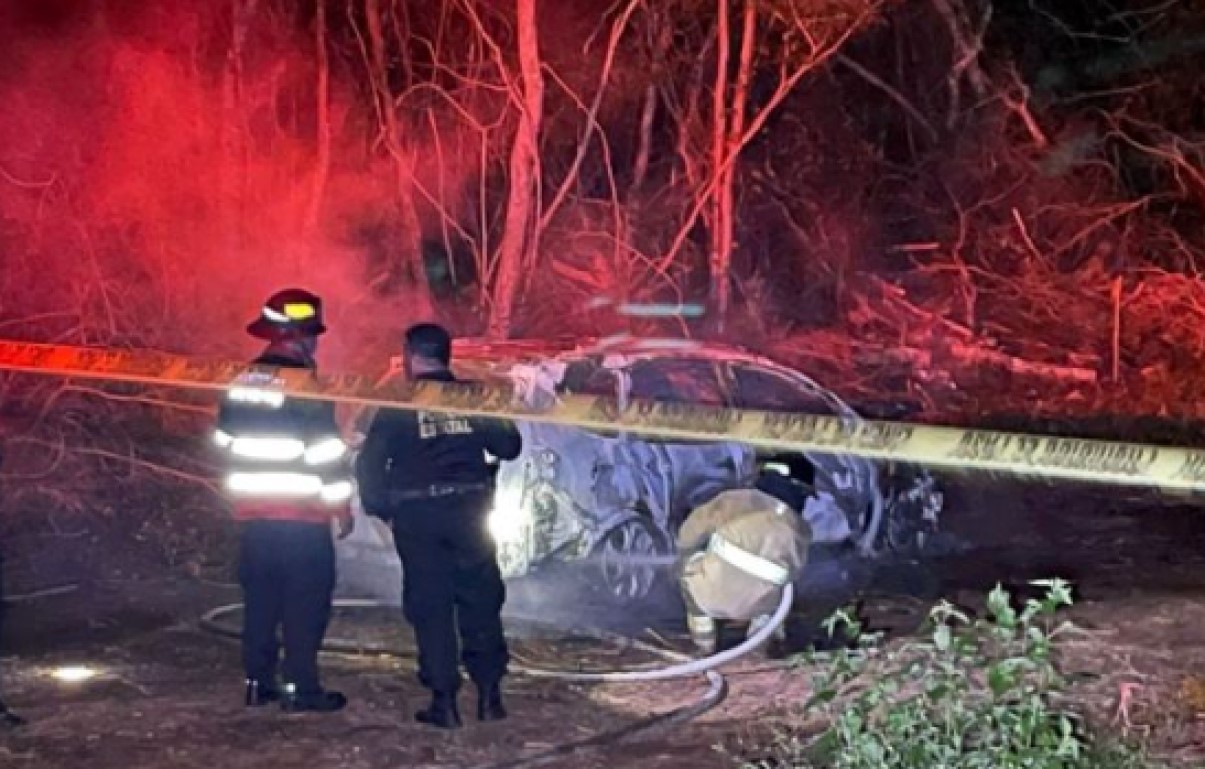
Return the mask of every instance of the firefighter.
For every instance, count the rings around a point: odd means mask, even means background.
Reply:
[[[500,461],[517,458],[523,441],[512,422],[417,411],[383,410],[375,416],[355,465],[361,501],[366,511],[390,524],[403,569],[403,611],[415,632],[419,655],[419,679],[432,692],[431,705],[415,714],[416,721],[443,729],[462,726],[457,700],[461,682],[458,657],[462,660],[478,693],[477,719],[488,722],[506,717],[500,685],[510,659],[500,616],[506,593],[486,519],[492,507],[495,470],[488,462],[487,454]],[[451,337],[438,325],[420,323],[405,332],[403,366],[407,379],[451,382]]]
[[[347,704],[343,694],[320,687],[317,656],[330,619],[336,567],[331,528],[334,520],[340,539],[350,535],[353,523],[350,501],[354,491],[344,443],[330,402],[283,397],[262,371],[251,370],[233,383],[220,409],[215,439],[229,467],[226,484],[241,531],[239,574],[245,605],[242,642],[246,678],[245,705],[255,707],[279,701],[285,711],[337,712]],[[249,334],[268,343],[263,353],[253,362],[257,366],[306,369],[315,375],[318,337],[325,332],[320,298],[302,289],[287,289],[272,295],[263,307],[260,316],[246,328]],[[283,630],[283,691],[278,683],[279,647],[277,629]]]
[[[718,646],[718,621],[749,624],[750,636],[765,624],[781,600],[783,587],[795,581],[804,568],[812,538],[811,528],[801,514],[807,496],[805,486],[772,470],[763,470],[755,488],[726,491],[692,512],[678,534],[679,572],[691,638],[701,651],[712,654]]]

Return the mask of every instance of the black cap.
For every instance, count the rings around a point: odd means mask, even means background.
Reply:
[[[446,365],[450,363],[451,355],[451,336],[447,330],[437,324],[427,323],[412,325],[405,333],[404,338],[405,349],[409,354],[416,355],[441,362]]]

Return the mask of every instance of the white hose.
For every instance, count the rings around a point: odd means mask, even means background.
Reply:
[[[579,682],[614,683],[659,681],[705,674],[750,654],[765,643],[778,628],[784,623],[793,603],[794,593],[793,585],[789,583],[784,588],[780,602],[770,621],[739,645],[730,649],[704,658],[694,659],[657,669],[634,671],[619,671],[588,673],[534,668],[527,665],[515,665],[516,672],[529,676]],[[394,608],[392,604],[372,599],[337,599],[333,605],[342,608]],[[212,609],[202,617],[202,625],[223,632],[216,617],[241,608],[242,604],[234,603]]]
[[[530,676],[582,682],[602,682],[611,683],[656,681],[700,675],[732,662],[751,653],[764,644],[785,621],[792,606],[794,595],[793,585],[789,583],[784,587],[781,600],[769,622],[739,645],[723,652],[658,669],[643,671],[618,671],[602,673],[578,673],[527,668],[521,672]]]
[[[598,734],[578,741],[560,744],[539,753],[488,765],[480,769],[528,769],[563,762],[567,757],[587,750],[601,748],[658,729],[668,728],[694,719],[719,705],[726,698],[728,687],[723,676],[711,669],[751,651],[764,641],[784,620],[791,603],[792,589],[789,584],[785,589],[783,602],[769,624],[739,647],[720,655],[650,671],[632,671],[592,674],[540,669],[511,661],[511,667],[521,675],[572,681],[592,681],[596,682],[658,680],[701,674],[707,679],[708,689],[704,696],[691,704],[631,723],[619,729]],[[239,633],[223,626],[218,620],[221,615],[245,608],[242,603],[233,603],[210,609],[201,618],[201,627],[221,635],[238,637]],[[372,599],[335,599],[334,606],[342,608],[397,608],[394,604]],[[668,659],[690,660],[686,655],[640,642],[635,639],[624,639],[637,647]],[[332,644],[343,650],[373,651],[397,655],[394,651],[341,640]],[[601,631],[584,630],[601,639],[613,636]]]

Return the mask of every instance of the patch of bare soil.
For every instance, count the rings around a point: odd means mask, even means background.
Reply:
[[[76,593],[17,605],[11,614],[10,657],[2,667],[9,701],[31,724],[0,737],[0,766],[77,767],[84,761],[97,769],[184,767],[340,766],[354,768],[491,766],[628,726],[646,717],[696,701],[707,691],[702,680],[657,684],[657,698],[643,695],[648,688],[580,686],[517,675],[508,680],[509,721],[483,725],[472,720],[472,689],[467,686],[461,701],[467,727],[454,735],[438,732],[411,722],[411,713],[425,704],[426,692],[417,683],[409,660],[383,656],[326,655],[323,660],[327,685],[347,692],[352,702],[344,713],[329,715],[286,715],[274,708],[247,710],[241,704],[241,671],[236,644],[203,631],[195,621],[204,609],[238,600],[236,591],[194,582],[134,581],[122,584],[82,586]],[[646,744],[616,747],[542,764],[549,766],[635,765],[661,767],[724,765],[710,747],[720,739],[696,730],[687,735],[662,733]],[[653,659],[649,654],[598,641],[525,632],[513,640],[516,657],[529,664],[564,667],[575,662],[588,669],[647,666]],[[364,617],[341,612],[330,635],[405,648],[411,644],[399,617]],[[56,667],[85,664],[97,669],[97,677],[85,683],[63,684],[51,677]]]

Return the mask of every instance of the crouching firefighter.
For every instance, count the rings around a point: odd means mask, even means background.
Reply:
[[[678,567],[691,638],[702,653],[717,651],[719,634],[717,621],[748,625],[750,637],[764,626],[782,599],[782,591],[803,572],[812,538],[811,528],[800,513],[806,498],[805,486],[772,471],[762,473],[756,488],[731,490],[720,494],[691,513],[678,534]]]
[[[461,680],[459,664],[462,660],[478,692],[478,720],[489,721],[506,718],[500,686],[508,667],[509,655],[500,617],[506,594],[487,520],[492,504],[497,469],[489,464],[486,453],[500,460],[513,460],[521,453],[521,437],[512,422],[419,411],[381,410],[374,419],[355,463],[361,502],[367,512],[389,523],[402,565],[404,615],[416,633],[421,683],[433,692],[430,706],[414,715],[417,721],[444,729],[462,726],[457,701]],[[450,370],[451,338],[442,327],[422,323],[406,331],[403,362],[409,380],[456,381]]]
[[[328,712],[342,709],[347,702],[343,694],[320,687],[318,655],[330,618],[336,573],[331,521],[336,521],[340,538],[350,535],[353,521],[350,502],[354,491],[347,459],[348,450],[339,433],[333,403],[286,397],[270,388],[271,375],[250,370],[233,383],[221,405],[214,439],[224,455],[229,469],[226,484],[241,531],[239,574],[245,604],[242,640],[247,706],[261,706],[280,700],[283,710]],[[256,366],[307,369],[316,374],[315,354],[319,335],[325,332],[320,298],[306,291],[292,288],[272,295],[247,331],[268,344],[264,352],[252,363]],[[279,649],[278,628],[284,632],[283,691],[278,680]]]

